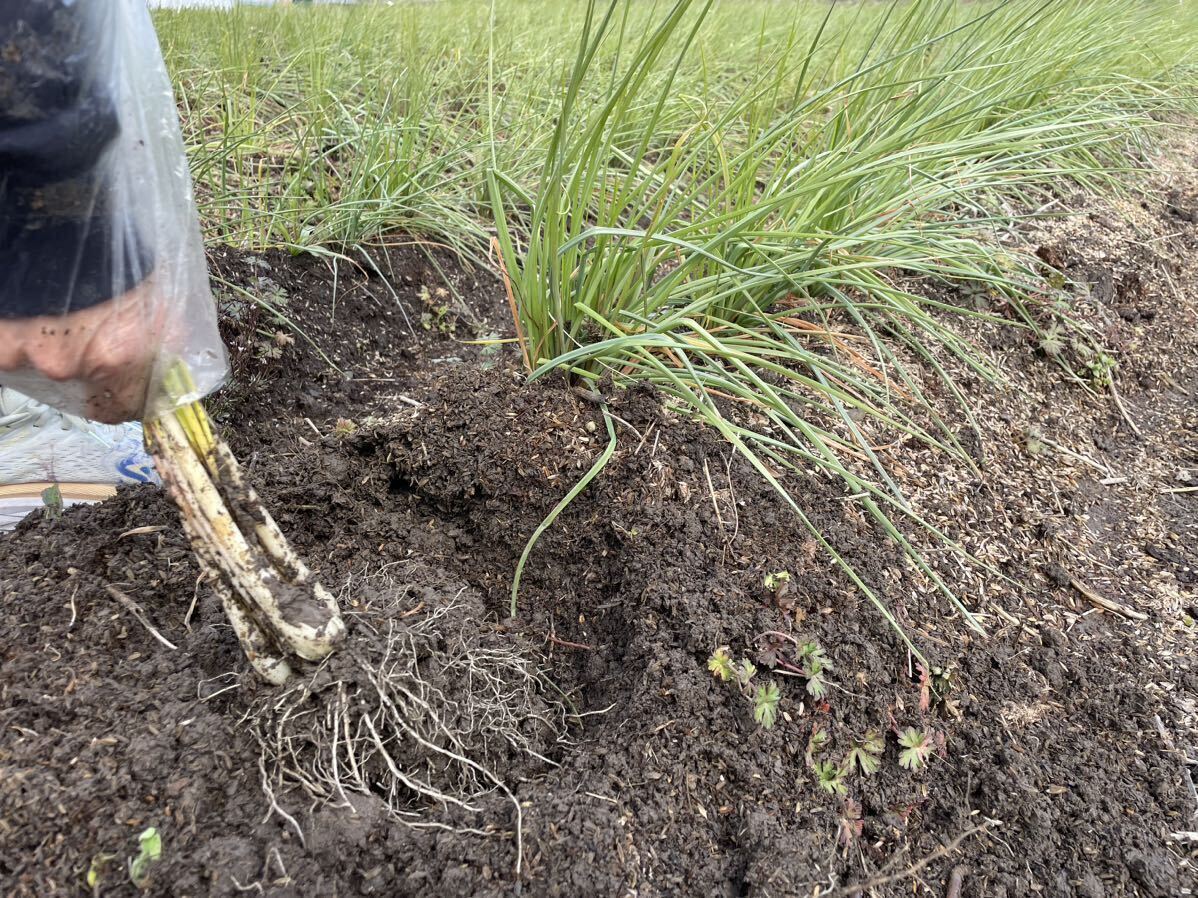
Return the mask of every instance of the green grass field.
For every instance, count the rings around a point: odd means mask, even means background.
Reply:
[[[1189,0],[1017,0],[970,3],[942,0],[849,3],[682,0],[675,2],[447,2],[157,13],[157,25],[178,90],[204,224],[209,242],[336,253],[398,232],[450,246],[468,261],[503,271],[518,313],[514,326],[525,365],[533,376],[564,369],[579,381],[651,382],[683,411],[714,426],[774,485],[804,523],[802,503],[779,485],[780,470],[831,471],[975,627],[967,606],[950,593],[905,535],[922,526],[872,447],[898,437],[913,438],[966,458],[912,364],[934,372],[945,397],[962,395],[940,360],[947,353],[984,378],[999,380],[1003,372],[952,325],[960,316],[998,317],[1052,348],[1062,332],[1085,344],[1060,290],[1033,261],[1001,250],[993,239],[1066,189],[1134,190],[1140,155],[1156,128],[1191,111],[1198,78],[1198,4]],[[899,274],[1001,296],[1002,315],[911,291]],[[1101,375],[1061,360],[1062,377],[1102,390]]]
[[[534,194],[554,148],[558,116],[565,108],[564,135],[576,139],[593,131],[604,104],[621,92],[618,122],[608,122],[614,149],[632,153],[646,134],[651,153],[672,149],[671,179],[687,186],[712,217],[721,200],[729,209],[769,195],[769,182],[815,156],[824,182],[834,175],[838,218],[822,224],[845,225],[855,178],[869,176],[871,191],[900,199],[904,188],[877,183],[878,164],[927,164],[948,152],[953,163],[1006,157],[1004,180],[1017,180],[1046,136],[1059,141],[1067,124],[1130,125],[1163,100],[1189,93],[1198,11],[1192,2],[1121,3],[1110,0],[986,3],[916,0],[906,3],[644,2],[618,3],[583,72],[574,71],[586,18],[586,3],[444,0],[383,6],[260,8],[158,11],[155,22],[177,86],[209,238],[239,245],[323,246],[369,239],[400,227],[479,251],[492,230],[486,179],[492,170]],[[596,202],[605,179],[623,177],[631,163],[611,157],[583,174]],[[727,167],[736,161],[754,166],[731,177]],[[1049,135],[1025,132],[1048,123],[1058,127]]]

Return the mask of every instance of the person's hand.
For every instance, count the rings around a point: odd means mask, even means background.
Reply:
[[[32,369],[58,382],[76,382],[84,386],[85,416],[106,423],[116,423],[141,417],[154,362],[162,339],[164,303],[155,288],[153,276],[127,293],[84,310],[58,315],[8,320],[0,318],[0,372]]]

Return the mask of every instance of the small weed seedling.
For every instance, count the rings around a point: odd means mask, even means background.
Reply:
[[[847,794],[847,779],[857,769],[864,775],[871,775],[879,770],[884,747],[884,737],[877,731],[868,731],[863,739],[855,740],[840,764],[830,760],[819,760],[820,756],[825,754],[830,746],[831,738],[827,730],[817,726],[813,729],[809,738],[805,755],[807,764],[813,769],[818,786],[828,793],[843,796]]]
[[[272,332],[261,330],[257,331],[259,338],[255,344],[255,357],[264,360],[280,360],[283,356],[285,347],[293,346],[295,342],[295,337],[279,328]]]
[[[839,821],[838,839],[846,855],[853,842],[861,836],[863,831],[862,808],[860,803],[851,798],[845,798]]]
[[[92,857],[85,878],[88,888],[94,893],[98,893],[106,868],[118,855],[111,853],[99,852]]]
[[[1107,388],[1112,385],[1113,377],[1118,368],[1117,360],[1106,350],[1099,348],[1095,348],[1080,340],[1075,340],[1074,349],[1080,357],[1086,373],[1094,386],[1101,388]]]
[[[729,682],[735,675],[735,665],[726,647],[721,647],[716,649],[708,659],[707,663],[708,671],[723,682]]]
[[[753,677],[757,674],[757,669],[751,662],[746,659],[742,659],[740,663],[736,667],[734,673],[734,678],[742,690],[747,694],[751,691]]]
[[[754,695],[754,718],[764,729],[770,729],[776,721],[781,694],[779,688],[773,680],[767,684],[756,688]]]
[[[1044,455],[1045,447],[1042,437],[1042,433],[1035,425],[1027,428],[1025,439],[1025,448],[1029,455],[1036,456]]]
[[[799,665],[803,674],[807,677],[806,691],[815,699],[821,700],[827,695],[828,685],[824,675],[826,671],[832,670],[833,666],[820,646],[814,642],[809,642],[802,645],[799,652]]]
[[[333,435],[338,439],[345,439],[354,434],[358,429],[358,424],[351,419],[340,417],[336,421],[333,430]]]
[[[420,315],[420,323],[424,330],[445,335],[451,334],[456,330],[457,318],[453,313],[448,302],[449,292],[443,287],[437,287],[434,291],[430,292],[427,286],[422,286],[419,296],[423,309]]]
[[[495,332],[488,332],[479,337],[477,343],[482,347],[479,352],[480,360],[480,367],[485,370],[492,370],[498,365],[502,358],[502,352],[506,341],[503,336]]]
[[[742,693],[753,703],[753,717],[765,729],[771,729],[776,722],[781,695],[780,689],[773,680],[764,685],[754,685],[754,678],[758,670],[748,659],[742,659],[738,664],[731,656],[726,645],[716,649],[707,661],[707,668],[715,677],[723,682],[734,682]]]
[[[777,572],[766,574],[764,578],[764,585],[766,589],[772,592],[776,592],[783,584],[789,583],[791,576],[788,571],[783,570]]]
[[[833,665],[820,645],[814,641],[802,643],[791,635],[778,631],[766,631],[758,637],[765,643],[758,660],[770,667],[776,666],[806,678],[806,691],[814,699],[822,701],[829,693],[829,684],[826,678],[827,672],[833,670]]]
[[[920,692],[919,707],[921,713],[927,713],[933,705],[939,706],[947,701],[947,697],[953,688],[953,679],[952,672],[935,666],[930,669],[921,663],[917,665],[919,676],[919,688]]]
[[[64,507],[61,492],[59,485],[55,483],[41,491],[41,498],[44,506],[43,513],[45,518],[49,520],[54,520],[61,517]]]
[[[1059,325],[1054,324],[1045,332],[1041,338],[1039,346],[1042,352],[1051,357],[1056,358],[1060,357],[1065,348],[1065,344],[1061,332]]]
[[[162,848],[161,837],[155,827],[148,827],[138,836],[139,848],[139,854],[129,861],[129,875],[133,884],[139,888],[144,888],[148,881],[150,867],[161,858]]]
[[[925,767],[933,749],[933,744],[931,736],[926,730],[909,727],[899,735],[899,743],[902,749],[900,753],[899,762],[902,767],[915,772]]]
[[[842,796],[847,795],[847,786],[845,782],[848,770],[832,761],[822,761],[816,763],[814,767],[817,782],[822,789],[830,794]]]
[[[877,772],[880,767],[881,759],[885,747],[884,738],[878,731],[871,730],[867,732],[863,738],[854,742],[845,759],[845,767],[850,770],[855,766],[859,769],[862,774],[868,776]]]
[[[816,758],[827,750],[830,740],[830,734],[824,729],[815,726],[810,734],[805,754],[805,758],[807,765],[814,768],[816,764]]]
[[[766,574],[764,578],[764,585],[767,590],[776,594],[786,587],[789,583],[791,579],[789,572],[785,570],[775,572]]]

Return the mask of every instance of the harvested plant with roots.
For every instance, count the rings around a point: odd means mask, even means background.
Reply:
[[[412,564],[400,578],[408,587],[374,577],[355,586],[362,607],[350,615],[351,636],[343,648],[282,690],[267,691],[247,712],[244,720],[262,748],[263,788],[271,798],[279,790],[297,785],[318,801],[353,806],[351,795],[370,795],[381,800],[393,821],[488,836],[505,831],[497,821],[484,819],[494,794],[503,795],[513,808],[517,872],[522,862],[522,816],[519,804],[501,776],[510,765],[552,766],[544,752],[563,740],[566,712],[553,687],[536,665],[518,652],[508,637],[499,637],[480,627],[482,600],[473,591],[439,582],[427,567]]]
[[[201,401],[185,401],[196,392],[186,364],[177,361],[167,372],[165,388],[179,407],[144,423],[145,444],[169,493],[179,509],[181,522],[199,561],[220,600],[250,664],[265,681],[279,686],[291,679],[294,663],[319,661],[335,649],[346,633],[336,600],[317,582],[243,476],[239,463],[216,430]]]

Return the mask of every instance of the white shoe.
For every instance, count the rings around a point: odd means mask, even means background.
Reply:
[[[104,425],[58,411],[8,388],[0,387],[0,530],[12,529],[27,513],[43,506],[42,491],[54,484],[59,486],[64,506],[85,502],[96,502],[113,495],[118,484],[159,483],[151,458],[144,450],[141,424],[134,422],[118,425]]]

